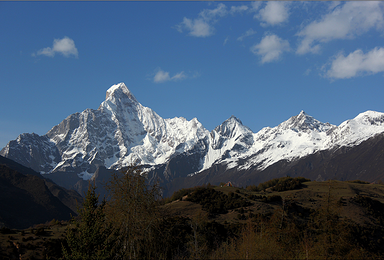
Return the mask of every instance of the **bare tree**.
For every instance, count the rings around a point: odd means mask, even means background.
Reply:
[[[160,219],[161,219],[159,206],[160,188],[157,182],[153,185],[149,185],[146,180],[142,175],[142,170],[137,166],[132,166],[127,169],[127,171],[120,174],[114,174],[109,182],[107,183],[106,188],[109,193],[109,200],[106,206],[106,215],[109,222],[113,225],[116,237],[116,241],[114,249],[115,255],[115,259],[150,258],[154,257],[160,253],[155,249],[157,229]]]

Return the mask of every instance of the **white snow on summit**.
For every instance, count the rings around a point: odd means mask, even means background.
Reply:
[[[253,167],[261,170],[281,160],[294,160],[321,150],[357,145],[375,135],[384,132],[384,113],[367,111],[337,126],[321,122],[308,115],[303,111],[275,127],[265,127],[255,134],[238,119],[232,116],[210,132],[195,118],[188,120],[182,117],[164,119],[151,109],[140,104],[123,82],[110,87],[106,93],[106,97],[97,110],[89,109],[71,115],[54,127],[44,136],[33,134],[22,134],[16,140],[12,141],[1,151],[1,155],[17,161],[35,170],[47,174],[56,171],[77,173],[80,178],[89,179],[99,166],[117,169],[134,164],[156,165],[165,164],[179,155],[193,165],[189,174],[195,174],[222,162],[229,168],[238,167],[243,170]],[[190,154],[194,154],[194,159],[189,159]]]
[[[257,132],[252,134],[252,138],[246,138],[253,141],[250,143],[242,144],[237,138],[226,140],[225,145],[219,149],[215,147],[218,139],[216,131],[212,132],[211,146],[206,158],[203,169],[207,169],[215,163],[226,163],[228,168],[239,167],[239,169],[247,169],[251,167],[256,167],[261,170],[283,159],[290,161],[319,151],[344,146],[358,145],[363,141],[379,133],[384,132],[384,113],[369,111],[359,114],[356,118],[344,122],[339,126],[332,125],[328,123],[322,123],[302,111],[299,115],[292,117],[274,128],[266,127]],[[236,154],[234,150],[235,145],[242,145],[242,151]],[[243,159],[244,164],[239,164],[239,159]],[[222,154],[228,154],[223,158]]]
[[[248,135],[246,143],[242,142],[238,143],[239,138],[231,139],[224,148],[229,156],[222,159],[220,157],[224,152],[222,147],[220,152],[213,148],[208,155],[209,159],[203,169],[209,168],[212,164],[221,162],[228,163],[228,168],[238,167],[243,168],[248,168],[257,165],[259,169],[263,169],[282,159],[291,159],[303,156],[325,148],[323,144],[326,139],[326,132],[336,126],[322,123],[310,116],[309,116],[302,111],[299,115],[292,117],[278,126],[273,128],[267,127],[263,128],[257,133],[250,133],[246,130],[241,134],[244,136]],[[236,147],[236,144],[242,147],[241,152],[234,156],[233,148]],[[238,165],[239,159],[248,159],[244,165]],[[211,158],[215,156],[215,160]]]
[[[379,133],[384,132],[384,113],[373,111],[367,111],[360,114],[353,119],[348,120],[343,122],[339,126],[329,133],[329,140],[324,144],[327,146],[337,145],[342,146],[348,146],[357,145],[371,137]]]
[[[106,100],[100,105],[99,110],[108,114],[116,127],[113,131],[111,138],[117,141],[119,153],[111,154],[104,161],[107,167],[118,168],[130,165],[134,163],[141,164],[152,164],[152,165],[165,163],[173,154],[185,152],[195,145],[197,141],[207,135],[207,131],[196,118],[189,121],[184,118],[163,119],[150,108],[142,106],[128,89],[124,83],[120,83],[109,88],[106,94]],[[110,136],[112,131],[108,131]]]

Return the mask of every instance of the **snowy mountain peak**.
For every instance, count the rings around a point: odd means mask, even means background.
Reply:
[[[124,83],[120,83],[112,86],[107,90],[106,95],[106,100],[111,99],[114,97],[118,97],[121,98],[126,96],[130,99],[135,102],[137,102],[136,98],[132,94]]]
[[[303,118],[308,116],[310,115],[306,114],[304,110],[300,110],[302,111],[296,116],[299,118]]]
[[[222,127],[230,128],[234,128],[238,126],[243,126],[243,124],[241,120],[236,117],[232,115],[232,116],[223,122],[220,126],[216,127],[216,129],[219,128],[224,128]]]
[[[99,110],[113,114],[122,116],[124,114],[137,114],[137,110],[140,109],[141,105],[132,94],[124,83],[121,83],[114,85],[109,88],[106,93],[106,97],[105,101],[103,101],[98,109]]]
[[[384,125],[384,113],[373,111],[367,111],[365,112],[360,114],[353,119],[357,121],[361,124],[366,125],[378,125],[376,126]]]
[[[218,160],[227,158],[234,157],[248,149],[254,142],[253,137],[253,132],[248,127],[244,126],[240,120],[234,116],[232,116],[226,120],[220,125],[215,128],[210,134],[210,138],[211,144],[210,149],[205,158],[203,169],[209,167]]]
[[[225,120],[221,125],[217,126],[214,130],[216,132],[220,135],[226,137],[234,137],[235,135],[242,134],[252,133],[252,131],[247,127],[242,124],[241,120],[232,115],[229,119]]]
[[[233,115],[231,115],[231,117],[225,121],[235,121],[241,124],[242,124],[241,120],[236,117]]]
[[[332,126],[328,123],[323,123],[315,119],[311,116],[310,116],[303,111],[302,111],[297,115],[292,117],[279,125],[280,128],[285,130],[290,129],[297,132],[307,132],[313,130],[315,130],[319,132],[327,131]]]
[[[357,145],[368,138],[376,135],[376,134],[384,132],[384,113],[372,111],[368,111],[361,113],[354,118],[343,122],[338,127],[333,129],[329,134],[330,138],[328,143],[337,143],[340,145],[347,145],[345,146]]]

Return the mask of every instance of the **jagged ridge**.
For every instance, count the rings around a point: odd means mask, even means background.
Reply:
[[[152,166],[149,170],[156,169],[161,178],[168,180],[177,174],[171,170],[170,165],[183,163],[183,176],[195,174],[218,164],[224,164],[228,168],[247,169],[253,167],[261,170],[281,160],[294,160],[318,151],[356,145],[379,133],[384,132],[384,113],[368,111],[337,126],[321,122],[308,115],[303,111],[277,126],[264,128],[255,134],[238,119],[232,116],[210,132],[195,118],[189,121],[181,117],[163,119],[151,109],[140,104],[123,82],[109,88],[106,93],[106,97],[97,110],[89,109],[70,115],[58,125],[53,127],[46,135],[22,134],[15,141],[10,141],[0,154],[42,173],[71,172],[84,179],[90,179],[98,167],[103,166],[113,169],[118,169],[133,164]]]

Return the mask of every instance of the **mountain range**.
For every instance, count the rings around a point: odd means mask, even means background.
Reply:
[[[0,155],[13,160],[40,173],[44,176],[67,188],[73,188],[79,191],[84,189],[87,180],[101,176],[105,179],[114,170],[120,170],[131,165],[142,165],[147,178],[152,181],[159,180],[165,188],[166,194],[183,187],[202,184],[231,181],[239,186],[243,186],[287,175],[300,175],[314,180],[337,179],[362,179],[373,181],[383,178],[383,174],[373,166],[370,172],[366,168],[370,165],[383,165],[383,155],[384,113],[369,111],[364,112],[338,126],[318,121],[303,111],[274,127],[265,127],[255,134],[237,118],[232,116],[210,132],[194,117],[191,121],[181,117],[164,119],[151,109],[140,104],[123,82],[109,88],[106,93],[106,97],[97,110],[89,109],[69,116],[42,136],[25,133],[12,140],[0,151]],[[360,164],[348,169],[362,158],[366,158]],[[375,157],[376,163],[371,162]]]

